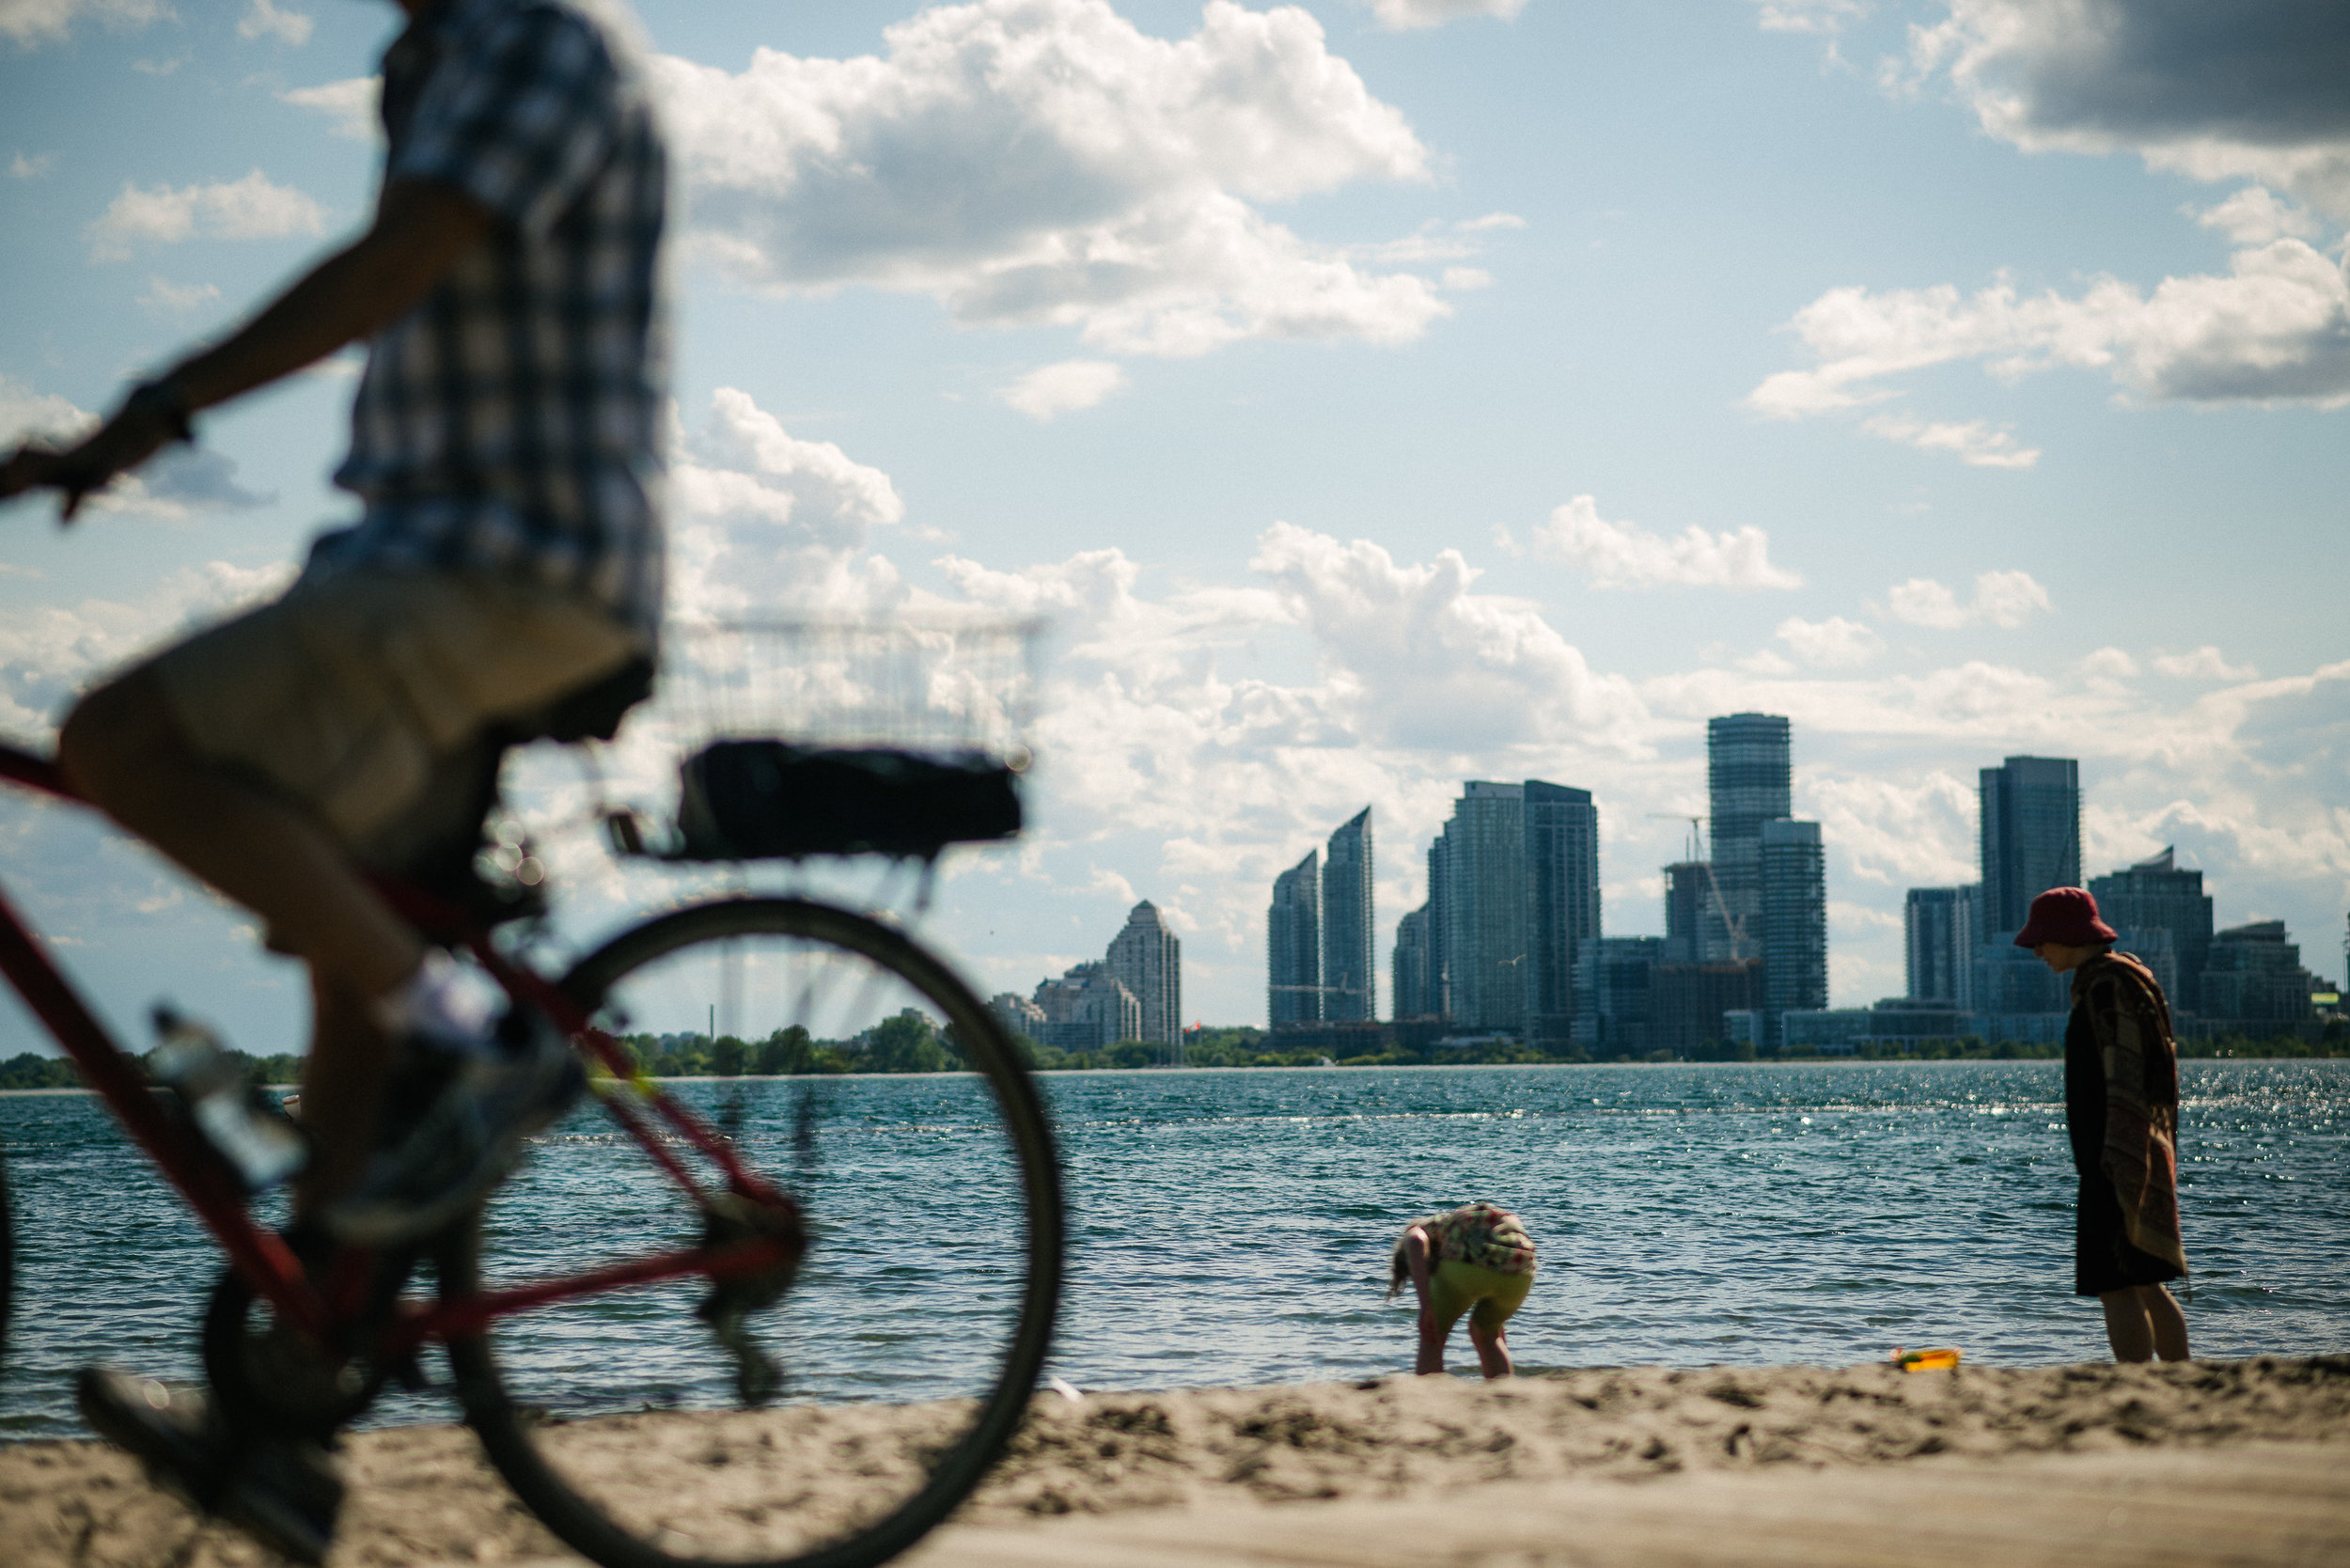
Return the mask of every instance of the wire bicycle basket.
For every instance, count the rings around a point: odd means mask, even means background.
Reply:
[[[1016,835],[1022,823],[1017,780],[1032,760],[1026,736],[1035,707],[1040,621],[933,618],[873,621],[777,618],[676,626],[667,633],[659,685],[642,718],[682,756],[675,830],[650,845],[633,813],[610,818],[616,848],[679,860],[726,861],[866,854],[932,860],[949,843],[1000,840]]]

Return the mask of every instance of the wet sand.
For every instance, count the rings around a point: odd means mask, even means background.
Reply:
[[[2350,1562],[2350,1356],[2159,1367],[1977,1368],[1911,1374],[1888,1367],[1573,1370],[1497,1384],[1398,1377],[1362,1384],[1042,1397],[1012,1451],[958,1519],[906,1560],[924,1568],[1007,1568],[1015,1562],[1129,1568],[1257,1564],[1905,1563]],[[803,1497],[815,1516],[846,1509],[952,1420],[950,1410],[915,1406],[790,1408],[734,1419],[654,1415],[578,1425],[579,1454],[629,1505],[704,1518],[733,1505]],[[387,1568],[577,1561],[516,1504],[462,1428],[431,1427],[362,1434],[346,1450],[353,1487],[334,1564]],[[230,1529],[204,1524],[145,1482],[131,1461],[95,1443],[37,1443],[0,1449],[0,1557],[25,1568],[245,1568],[268,1560]],[[662,1456],[708,1480],[703,1496],[679,1497]]]

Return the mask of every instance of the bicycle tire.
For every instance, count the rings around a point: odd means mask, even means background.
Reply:
[[[979,1482],[1023,1419],[1049,1349],[1060,1288],[1064,1224],[1058,1157],[1043,1108],[1016,1050],[990,1011],[947,965],[899,933],[861,915],[804,901],[744,897],[702,903],[656,917],[619,935],[577,964],[560,983],[568,995],[592,1012],[637,976],[682,954],[695,963],[709,945],[761,939],[801,943],[826,955],[847,954],[942,1011],[987,1092],[970,1103],[992,1105],[1025,1213],[1016,1311],[969,1423],[945,1450],[921,1450],[928,1478],[884,1513],[853,1521],[839,1537],[761,1556],[764,1547],[730,1540],[721,1555],[700,1540],[672,1534],[689,1505],[656,1484],[631,1464],[629,1505],[616,1507],[598,1480],[569,1474],[549,1450],[578,1432],[598,1440],[592,1414],[574,1425],[517,1399],[492,1339],[500,1329],[451,1340],[447,1347],[460,1402],[492,1462],[529,1510],[559,1539],[605,1568],[872,1568],[906,1549],[961,1503]],[[438,1263],[443,1299],[461,1297],[483,1286],[485,1224],[478,1217],[448,1237]],[[630,1421],[662,1420],[666,1413],[650,1406],[615,1417],[602,1435],[615,1441]],[[788,1314],[807,1285],[806,1273],[777,1310]],[[749,1428],[712,1425],[718,1444]],[[823,1420],[842,1409],[837,1405],[799,1407]],[[771,1506],[758,1501],[734,1511],[746,1518]],[[650,1454],[660,1445],[647,1441],[623,1451]],[[834,1504],[829,1497],[807,1504],[818,1511]],[[694,1530],[705,1528],[706,1515],[692,1513]]]

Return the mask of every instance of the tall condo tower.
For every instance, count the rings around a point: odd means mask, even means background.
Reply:
[[[1408,913],[1399,921],[1391,968],[1391,992],[1393,1014],[1398,1020],[1431,1015],[1438,1011],[1432,1001],[1429,942],[1430,907],[1426,905]]]
[[[2214,933],[2213,901],[2203,890],[2201,871],[2175,868],[2173,849],[2166,848],[2160,855],[2094,880],[2088,885],[2104,918],[2122,933],[2122,945],[2132,951],[2146,944],[2146,933],[2167,931],[2175,961],[2176,987],[2169,999],[2174,1011],[2201,1012],[2201,982]]]
[[[1906,997],[1915,1001],[1938,1001],[1966,1011],[1974,1007],[1974,958],[1981,940],[1978,926],[1980,887],[1969,885],[1956,887],[1913,888],[1907,891],[1904,914]]]
[[[1573,1039],[1575,967],[1584,946],[1600,938],[1601,916],[1597,812],[1590,792],[1529,779],[1522,784],[1528,905],[1525,976],[1528,1038],[1538,1043],[1566,1043]]]
[[[1708,723],[1708,767],[1711,822],[1711,860],[1725,918],[1745,923],[1745,939],[1736,957],[1760,956],[1762,909],[1762,824],[1792,815],[1791,724],[1785,716],[1747,713],[1711,718]]]
[[[1268,1019],[1273,1029],[1317,1022],[1322,1018],[1319,852],[1310,850],[1297,865],[1277,878],[1268,917]]]
[[[1105,958],[1110,975],[1128,988],[1138,1000],[1140,1011],[1139,1040],[1171,1045],[1181,1044],[1180,940],[1165,924],[1155,905],[1146,900],[1135,906],[1123,930],[1111,943]]]
[[[1427,855],[1428,889],[1426,939],[1427,945],[1427,987],[1424,998],[1428,1014],[1449,1018],[1452,1012],[1450,978],[1449,824],[1433,841]]]
[[[1445,830],[1448,932],[1445,945],[1452,1017],[1463,1029],[1523,1034],[1528,986],[1523,971],[1528,957],[1524,787],[1520,783],[1467,782]]]
[[[1775,1043],[1777,1017],[1787,1011],[1825,1008],[1828,999],[1827,953],[1824,848],[1818,823],[1779,819],[1760,823],[1762,951],[1766,1010],[1772,1019]]]
[[[2032,899],[2049,887],[2081,886],[2080,798],[2076,760],[2018,756],[1979,773],[1980,844],[1982,897],[1982,939],[1988,942],[2004,940],[2025,925]]]
[[[1373,895],[1373,846],[1370,807],[1330,835],[1323,873],[1322,927],[1323,1019],[1333,1022],[1369,1021],[1376,1018]]]

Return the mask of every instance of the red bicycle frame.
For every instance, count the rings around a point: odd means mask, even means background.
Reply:
[[[246,1283],[286,1319],[322,1343],[361,1309],[368,1267],[334,1267],[321,1289],[279,1234],[254,1224],[241,1185],[183,1121],[166,1114],[134,1059],[118,1045],[0,892],[0,969],[137,1143],[190,1204]],[[802,1246],[795,1238],[762,1236],[660,1254],[404,1311],[387,1331],[384,1351],[400,1355],[432,1340],[473,1334],[499,1317],[607,1291],[695,1275],[720,1280],[754,1275],[791,1262]],[[626,1051],[556,984],[497,953],[485,930],[461,910],[407,885],[379,878],[377,889],[430,940],[467,949],[513,1000],[544,1015],[619,1080],[643,1086]],[[789,1208],[790,1200],[742,1165],[729,1145],[666,1094],[648,1090],[644,1097],[662,1120],[716,1167],[729,1191],[760,1203]],[[661,1168],[706,1208],[709,1191],[634,1108],[607,1094],[604,1105]],[[55,799],[83,801],[53,761],[0,745],[0,777]]]

